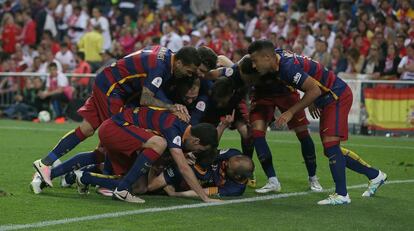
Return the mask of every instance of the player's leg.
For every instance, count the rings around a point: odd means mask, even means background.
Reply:
[[[273,164],[272,155],[268,144],[265,137],[268,123],[273,118],[274,110],[274,106],[270,106],[265,104],[256,103],[255,108],[251,111],[250,116],[252,131],[253,142],[258,158],[265,173],[268,178],[268,183],[261,188],[256,190],[257,193],[265,193],[273,191],[278,192],[281,190],[280,183],[276,176],[276,173]]]
[[[120,200],[136,203],[143,203],[143,200],[131,194],[133,185],[141,176],[145,175],[151,167],[153,162],[157,160],[165,150],[167,144],[164,138],[155,135],[141,128],[133,126],[123,126],[122,128],[109,119],[104,122],[99,130],[99,136],[101,143],[108,151],[110,153],[114,152],[127,157],[137,157],[129,167],[129,169],[125,175],[120,181],[113,194],[113,197]]]
[[[62,138],[55,147],[51,150],[47,156],[42,159],[37,160],[32,164],[36,170],[41,176],[42,178],[48,185],[53,186],[52,183],[50,173],[51,175],[51,167],[54,162],[78,145],[81,142],[87,138],[93,135],[95,129],[94,129],[90,123],[84,120],[79,127],[71,131],[64,136]]]
[[[235,121],[235,126],[240,135],[241,141],[241,143],[242,153],[247,156],[251,158],[253,157],[254,148],[253,144],[253,140],[251,134],[250,129],[248,125],[245,121],[237,120],[239,121]]]
[[[323,190],[322,186],[320,184],[316,175],[316,170],[317,166],[316,161],[316,155],[314,143],[310,135],[309,130],[307,125],[303,125],[295,128],[294,129],[296,135],[301,144],[301,148],[302,156],[303,157],[308,174],[309,186],[312,191],[314,191],[319,192]]]
[[[309,122],[306,117],[305,111],[301,110],[295,114],[291,120],[287,124],[289,129],[294,131],[301,145],[301,151],[305,164],[308,173],[308,177],[309,185],[311,190],[319,192],[323,190],[322,186],[320,184],[316,175],[316,157],[315,146],[313,141],[310,135],[308,127]],[[300,97],[297,91],[285,94],[279,96],[274,99],[276,105],[282,113],[286,111],[300,101]]]
[[[324,200],[318,202],[318,204],[325,205],[347,204],[351,202],[346,187],[346,176],[345,172],[346,164],[346,160],[340,146],[340,140],[347,140],[348,134],[348,116],[352,103],[352,94],[349,88],[349,92],[345,91],[337,101],[334,101],[323,107],[321,111],[320,122],[320,134],[322,141],[324,150],[324,154],[328,157],[331,174],[335,183],[335,193]]]

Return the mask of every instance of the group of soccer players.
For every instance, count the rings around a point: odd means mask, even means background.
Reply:
[[[275,120],[277,125],[285,124],[296,133],[309,177],[309,186],[312,191],[324,191],[316,175],[316,157],[314,143],[308,131],[308,122],[304,109],[308,107],[313,117],[320,118],[320,134],[325,154],[329,159],[330,170],[336,186],[335,193],[317,203],[323,205],[347,204],[351,202],[346,188],[345,167],[369,177],[369,186],[362,196],[373,196],[387,178],[386,174],[370,166],[355,153],[340,146],[340,141],[347,140],[348,126],[347,118],[352,104],[352,93],[349,87],[331,71],[311,59],[276,48],[269,40],[258,40],[249,45],[249,54],[235,64],[223,56],[218,56],[209,48],[184,47],[175,53],[164,47],[158,46],[148,47],[133,53],[115,62],[97,74],[91,95],[78,112],[84,119],[80,126],[66,134],[46,156],[32,163],[36,171],[30,185],[34,193],[40,193],[47,187],[53,187],[52,179],[62,175],[61,186],[68,186],[76,183],[79,193],[89,193],[89,185],[96,185],[98,193],[123,201],[137,203],[145,202],[138,195],[148,193],[165,193],[170,196],[199,197],[206,202],[220,201],[210,196],[239,196],[243,194],[247,183],[253,179],[254,165],[252,161],[254,149],[268,180],[267,184],[256,190],[257,193],[280,192],[281,188],[272,160],[272,154],[266,139],[267,126],[273,121],[276,107],[283,113]],[[52,165],[88,137],[92,136],[98,128],[99,143],[94,151],[78,154],[57,166]],[[242,151],[233,148],[218,150],[218,143],[226,127],[236,128],[240,134]],[[304,95],[301,99],[296,89],[303,91]]]

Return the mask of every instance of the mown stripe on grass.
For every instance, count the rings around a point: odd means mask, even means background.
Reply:
[[[70,223],[74,223],[86,221],[97,220],[109,218],[114,218],[133,215],[141,214],[162,212],[169,211],[173,211],[185,209],[219,206],[233,204],[247,203],[261,201],[299,196],[303,196],[313,193],[309,191],[304,191],[302,192],[296,192],[253,197],[240,199],[227,200],[222,202],[216,203],[204,203],[188,204],[176,206],[164,207],[159,207],[127,211],[123,211],[111,213],[107,213],[95,215],[54,220],[50,220],[33,223],[25,224],[9,224],[0,226],[0,231],[4,231],[24,229],[35,228],[40,228],[50,226]],[[414,179],[409,179],[407,180],[400,180],[388,181],[387,184],[393,184],[414,183]],[[349,186],[348,189],[353,189],[366,187],[366,184],[361,184],[357,185]],[[335,189],[330,189],[324,191],[332,191]]]
[[[414,147],[410,146],[380,145],[363,144],[353,143],[347,143],[343,145],[345,146],[349,146],[371,148],[376,148],[393,149],[414,150]],[[47,128],[25,127],[18,127],[4,126],[0,126],[0,129],[16,130],[37,131],[44,131],[61,132],[65,132],[69,131],[69,129],[57,128]],[[277,139],[269,138],[268,137],[267,142],[271,143],[286,144],[298,144],[300,143],[296,140]],[[229,141],[236,140],[240,140],[240,138],[238,137],[227,137],[225,136],[220,139]]]

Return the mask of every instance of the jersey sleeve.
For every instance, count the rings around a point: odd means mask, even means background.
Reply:
[[[172,149],[170,148],[175,148],[182,149],[182,135],[176,127],[173,126],[165,130],[163,134],[167,142],[167,148]]]
[[[221,196],[241,196],[244,192],[246,188],[246,185],[229,180],[227,180],[223,186],[218,187],[218,195]]]
[[[304,72],[302,67],[300,66],[299,62],[296,63],[293,58],[281,63],[280,64],[280,79],[286,82],[290,85],[296,88],[301,89],[302,86],[304,82],[309,76],[306,72]]]
[[[206,95],[202,95],[200,96],[199,96],[195,105],[194,109],[190,111],[190,117],[191,115],[190,124],[193,125],[193,126],[199,123],[203,117],[207,109],[208,105],[208,96]]]
[[[166,61],[162,60],[157,60],[157,64],[154,68],[150,68],[145,79],[144,83],[144,87],[148,88],[149,90],[155,94],[157,93],[157,92],[160,88],[168,79],[170,74],[167,69],[167,66]]]

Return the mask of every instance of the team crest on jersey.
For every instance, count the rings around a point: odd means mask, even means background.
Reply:
[[[300,73],[296,73],[294,77],[293,78],[293,82],[296,84],[298,84],[302,76]]]
[[[114,62],[109,66],[114,67],[116,66],[116,62]]]
[[[204,101],[200,101],[196,104],[196,108],[199,110],[204,112],[206,108],[206,105]]]
[[[162,78],[161,77],[157,77],[153,79],[152,84],[158,88],[161,86],[162,82]]]
[[[228,77],[232,76],[234,71],[233,70],[232,68],[226,68],[225,72],[225,76]]]
[[[173,140],[173,143],[179,146],[181,146],[181,137],[180,136],[176,136]]]

